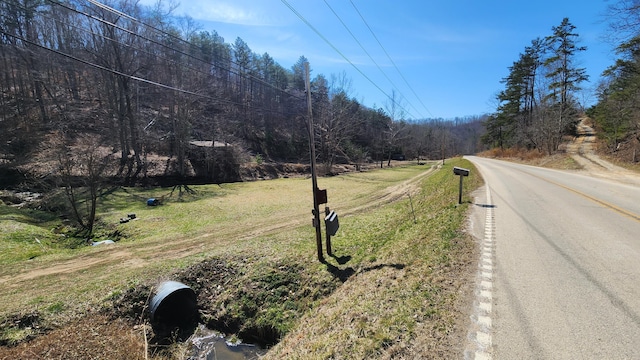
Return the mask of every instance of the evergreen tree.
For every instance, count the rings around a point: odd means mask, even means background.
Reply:
[[[520,147],[544,149],[549,153],[556,151],[563,135],[574,130],[578,117],[578,105],[574,95],[580,89],[579,84],[588,79],[585,68],[575,67],[576,54],[587,49],[577,45],[578,35],[568,18],[564,18],[560,25],[552,28],[553,34],[543,39],[535,39],[525,50],[509,69],[509,75],[502,80],[506,88],[497,95],[498,105],[496,112],[487,119],[485,125],[487,132],[482,138],[483,142],[492,146],[507,147],[516,146]],[[544,79],[547,83],[545,87],[540,86]]]
[[[535,39],[530,46],[525,48],[524,53],[520,54],[520,58],[509,68],[510,74],[501,81],[505,85],[505,89],[498,94],[497,99],[499,103],[496,114],[488,118],[486,123],[487,133],[483,138],[484,142],[501,148],[513,146],[519,146],[532,147],[535,143],[528,134],[533,120],[533,113],[536,103],[535,92],[536,76],[541,63],[540,59],[542,50],[540,39]]]
[[[614,150],[616,149],[619,141],[628,131],[640,128],[640,124],[635,120],[640,112],[640,106],[638,101],[640,97],[640,37],[636,37],[618,46],[617,53],[623,57],[617,60],[615,64],[607,69],[603,74],[605,81],[600,87],[598,93],[599,103],[590,110],[589,114],[595,119]]]
[[[577,45],[579,35],[573,31],[577,28],[569,22],[569,18],[564,18],[560,25],[552,28],[554,34],[546,38],[547,46],[551,56],[546,59],[545,65],[550,69],[546,76],[551,81],[548,87],[549,91],[548,97],[555,104],[559,105],[559,117],[558,122],[562,132],[578,120],[569,118],[571,114],[575,114],[577,106],[572,95],[577,91],[582,89],[579,86],[581,82],[588,80],[588,76],[585,68],[579,68],[575,67],[575,57],[578,52],[586,51],[586,47]]]
[[[305,69],[304,64],[308,62],[307,58],[304,56],[300,56],[299,60],[292,66],[293,77],[292,81],[292,85],[294,90],[305,91]]]

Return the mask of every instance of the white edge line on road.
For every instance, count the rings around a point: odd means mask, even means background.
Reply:
[[[486,214],[484,236],[481,245],[482,250],[478,266],[478,274],[476,284],[476,297],[474,311],[472,318],[474,322],[468,336],[469,340],[473,343],[472,350],[465,351],[465,359],[484,360],[491,360],[493,341],[492,330],[493,322],[491,317],[493,308],[493,275],[494,253],[494,211],[489,187],[486,183]]]

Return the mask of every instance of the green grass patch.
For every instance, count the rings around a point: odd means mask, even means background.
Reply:
[[[27,211],[10,207],[5,205],[0,205],[0,265],[9,265],[13,263],[32,259],[50,252],[58,240],[58,236],[51,231],[50,227],[54,222],[42,212],[36,211]]]
[[[18,277],[0,297],[6,315],[34,307],[47,310],[43,316],[56,318],[91,307],[117,314],[134,322],[140,321],[146,299],[157,282],[166,279],[178,279],[196,290],[204,322],[246,340],[271,345],[284,338],[272,351],[274,358],[286,353],[305,358],[305,352],[337,357],[369,357],[386,351],[402,340],[416,340],[427,322],[438,324],[427,332],[451,330],[447,317],[453,299],[451,273],[470,246],[461,232],[469,199],[468,195],[481,181],[475,171],[465,181],[465,204],[457,206],[457,178],[452,175],[452,166],[472,167],[470,163],[457,159],[429,176],[411,182],[430,167],[416,166],[380,170],[319,179],[319,187],[328,190],[329,205],[339,213],[341,228],[332,239],[334,256],[325,255],[327,265],[316,260],[315,234],[311,224],[311,180],[299,178],[233,184],[194,186],[192,192],[169,196],[171,189],[138,189],[124,188],[111,192],[101,199],[99,215],[107,232],[119,232],[122,236],[116,245],[63,250],[52,246],[49,254],[33,264],[11,255],[17,270],[5,269],[1,275]],[[52,273],[23,280],[18,278],[45,269]],[[162,198],[160,206],[146,206],[146,198]],[[136,213],[136,219],[120,225],[119,218]],[[296,351],[288,339],[304,337]]]
[[[353,267],[354,271],[345,283],[326,298],[323,303],[308,312],[289,335],[268,354],[267,358],[289,357],[294,358],[346,358],[415,357],[417,353],[405,352],[409,348],[435,349],[433,353],[423,352],[424,356],[449,351],[456,346],[444,340],[454,331],[456,307],[460,288],[468,279],[463,278],[464,268],[475,262],[474,244],[461,232],[470,200],[469,193],[480,185],[482,179],[472,170],[472,176],[465,179],[463,205],[457,206],[458,182],[451,172],[454,165],[474,169],[467,161],[455,160],[422,182],[420,193],[412,198],[416,214],[416,222],[411,214],[409,199],[403,199],[388,205],[344,219],[339,233],[334,239],[334,247],[340,254],[352,256],[350,263],[338,267]]]

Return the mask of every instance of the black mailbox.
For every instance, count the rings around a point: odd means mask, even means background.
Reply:
[[[328,235],[332,236],[336,234],[339,227],[339,222],[337,213],[334,212],[336,211],[331,211],[325,218],[326,230]]]
[[[454,166],[453,171],[455,175],[465,176],[469,176],[469,174],[470,170],[462,168],[456,167],[455,168]]]

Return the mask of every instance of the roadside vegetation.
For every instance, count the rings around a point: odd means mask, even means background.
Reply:
[[[141,359],[147,356],[158,359],[184,358],[190,354],[188,341],[170,345],[157,339],[148,324],[146,304],[154,286],[166,278],[181,281],[196,290],[202,325],[270,348],[266,358],[357,358],[402,356],[430,358],[457,357],[462,353],[467,315],[459,310],[468,305],[465,298],[476,260],[474,241],[464,232],[466,212],[470,203],[469,192],[480,185],[481,180],[474,170],[465,182],[465,204],[456,207],[457,182],[452,173],[452,166],[472,167],[467,161],[455,159],[437,171],[434,164],[399,167],[320,179],[320,188],[328,188],[329,204],[341,216],[339,233],[333,238],[334,255],[323,264],[317,261],[310,211],[311,207],[310,180],[301,178],[191,187],[192,192],[169,196],[171,189],[158,188],[145,190],[120,188],[107,194],[97,207],[100,225],[119,235],[115,244],[69,248],[56,231],[63,223],[39,211],[0,205],[1,283],[4,289],[0,296],[0,358],[32,358],[71,354],[81,357]],[[159,206],[147,207],[145,199],[165,197]],[[135,213],[135,219],[120,224],[121,217]]]
[[[615,60],[597,79],[588,79],[585,68],[578,67],[587,48],[581,45],[581,38],[575,27],[567,17],[546,36],[533,39],[508,69],[510,74],[501,80],[505,88],[496,95],[496,109],[484,123],[486,132],[482,137],[484,144],[491,148],[499,148],[494,152],[527,152],[526,158],[533,150],[554,157],[562,156],[567,138],[578,135],[577,126],[581,121],[595,130],[598,138],[596,153],[621,166],[637,170],[640,159],[640,126],[637,103],[640,95],[640,60],[638,49],[640,42],[640,12],[635,1],[616,0],[609,3],[605,15],[610,30],[604,35],[614,47]],[[587,109],[584,101],[583,84],[587,79],[595,84],[597,101]],[[562,161],[551,166],[563,168],[572,166]],[[506,158],[533,161],[519,156],[505,155]]]
[[[507,148],[503,149],[499,148],[495,148],[477,154],[477,156],[507,160],[521,163],[529,165],[556,169],[565,170],[578,170],[582,168],[569,154],[560,152],[550,155],[546,155],[537,150],[533,149],[529,150],[521,148]]]

